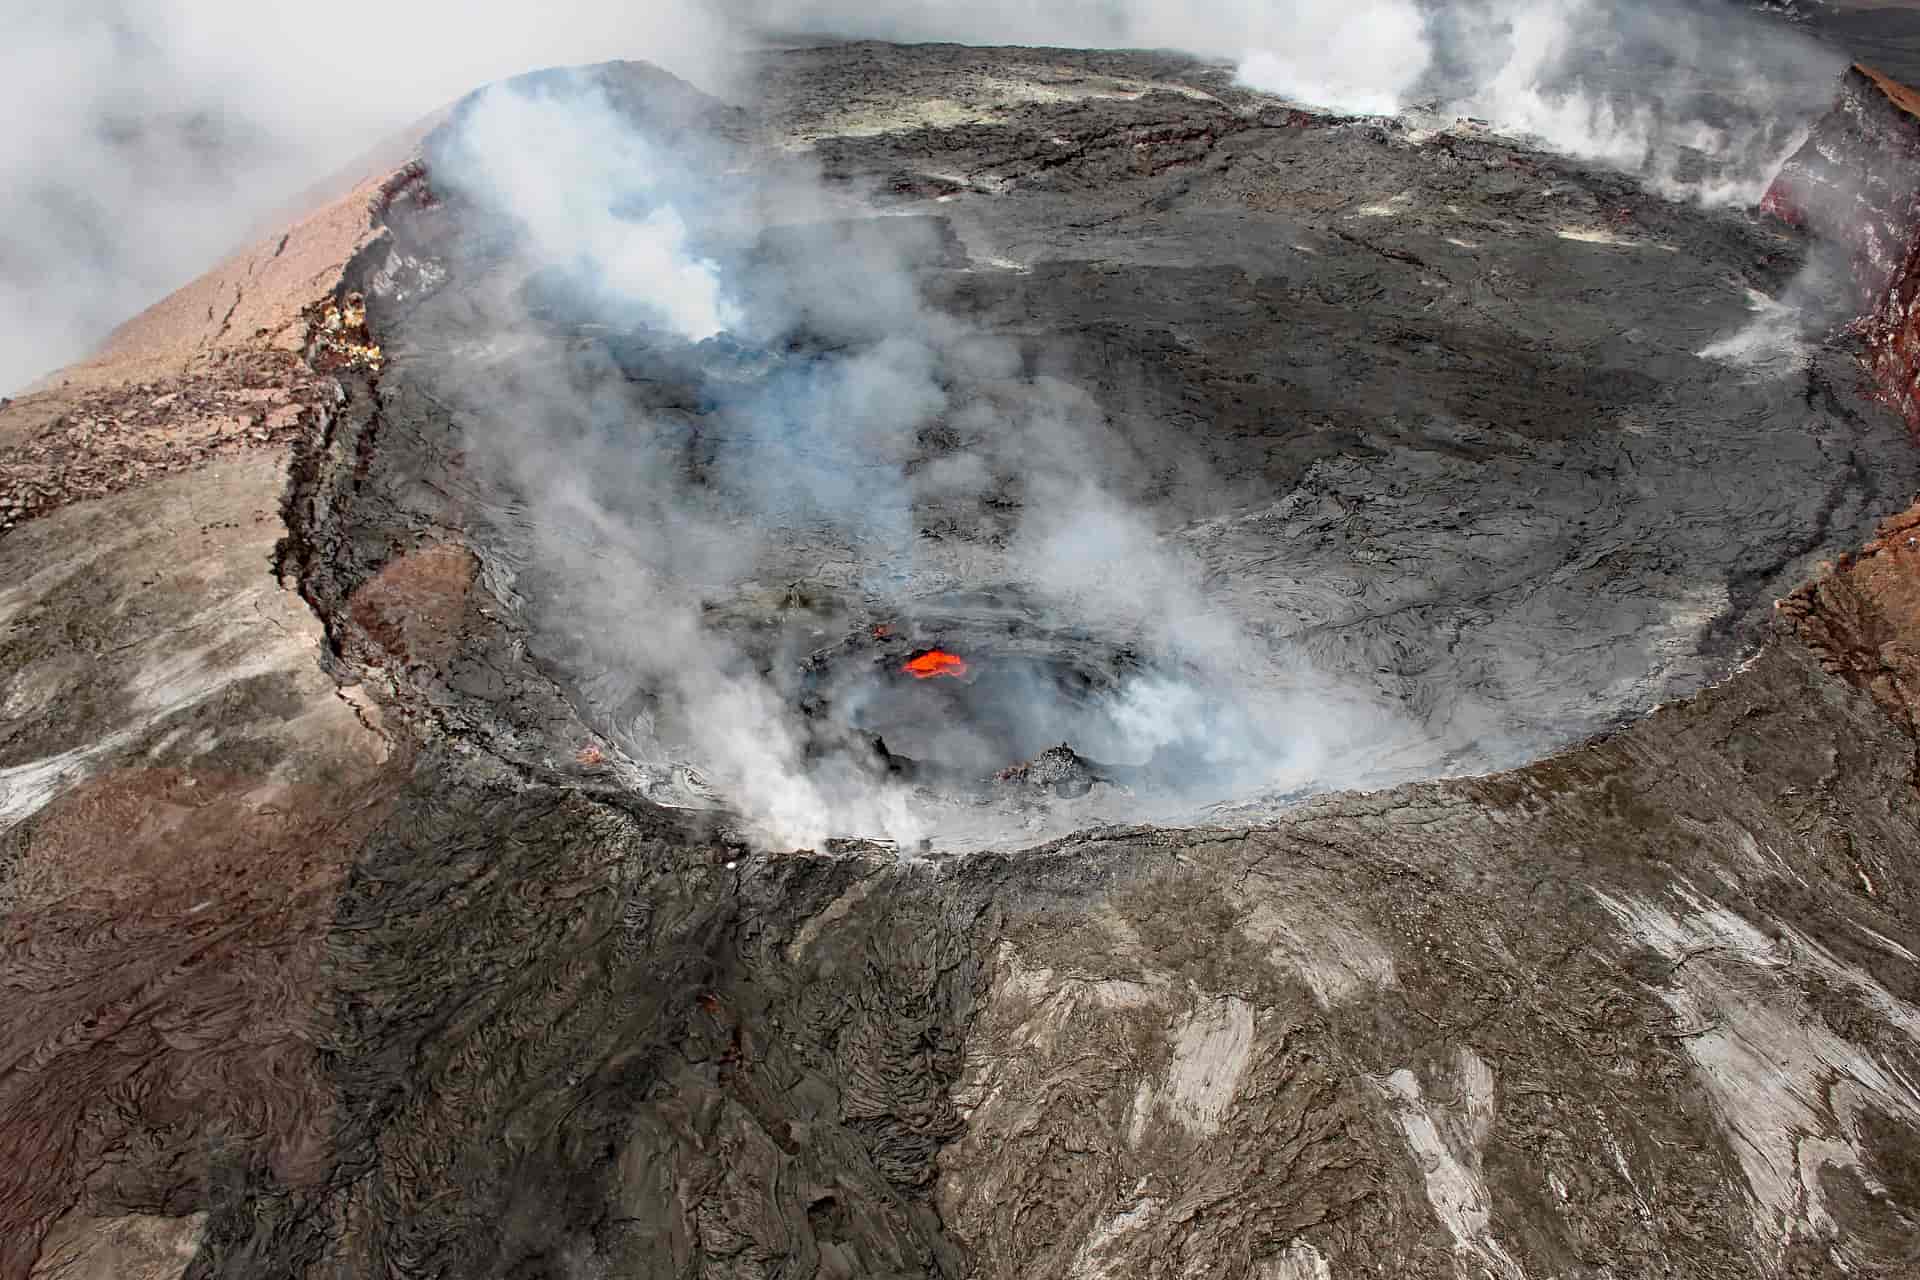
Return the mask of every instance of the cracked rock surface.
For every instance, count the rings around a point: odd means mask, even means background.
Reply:
[[[1908,1276],[1920,1262],[1920,792],[1915,791],[1912,516],[1917,463],[1899,421],[1863,396],[1850,350],[1821,342],[1779,367],[1700,358],[1794,272],[1806,247],[1787,231],[1655,200],[1626,182],[1478,135],[1311,117],[1231,88],[1221,70],[1158,56],[855,46],[774,55],[767,108],[714,125],[745,156],[808,147],[850,204],[910,215],[914,284],[941,311],[1048,358],[1044,376],[1085,398],[1132,464],[1110,478],[1194,558],[1221,608],[1421,731],[1355,778],[1411,781],[1308,798],[1236,797],[1199,826],[1087,825],[1061,800],[1062,836],[919,860],[856,841],[769,856],[739,843],[724,812],[657,805],[675,782],[644,773],[602,729],[623,695],[568,600],[568,565],[541,562],[513,484],[479,443],[502,426],[471,378],[568,350],[604,396],[682,406],[701,379],[558,314],[487,350],[485,309],[512,266],[414,171],[336,253],[335,302],[363,294],[384,367],[346,366],[294,459],[279,518],[247,523],[282,487],[267,452],[38,517],[0,541],[9,664],[0,745],[12,804],[0,846],[0,1273],[212,1275],[1574,1277]],[[926,600],[997,579],[997,514],[932,501],[915,512]],[[828,579],[848,626],[882,622],[856,577]],[[186,508],[202,522],[149,542],[108,536]],[[643,69],[602,70],[641,100],[670,91]],[[1037,367],[980,396],[1034,394]],[[964,442],[930,431],[928,458]]]

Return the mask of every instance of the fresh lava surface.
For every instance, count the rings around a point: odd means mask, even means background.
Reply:
[[[955,654],[933,649],[913,657],[904,664],[901,670],[917,679],[925,680],[940,677],[965,677],[969,668],[965,660]]]

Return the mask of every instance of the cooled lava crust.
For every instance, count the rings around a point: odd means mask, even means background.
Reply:
[[[697,130],[717,152],[712,164],[777,184],[786,152],[764,150],[761,128],[808,143],[836,204],[824,217],[731,242],[717,231],[702,247],[757,296],[785,301],[812,289],[820,263],[884,258],[901,266],[924,305],[1017,356],[989,373],[949,367],[938,374],[950,406],[891,459],[906,481],[872,504],[875,533],[803,509],[741,512],[775,534],[734,582],[705,588],[703,609],[765,671],[795,669],[808,653],[897,626],[907,642],[960,646],[1007,613],[1037,637],[1079,626],[1100,647],[1139,642],[1124,626],[1005,603],[1028,567],[1008,562],[1017,527],[1032,511],[1019,429],[981,432],[975,412],[998,422],[1061,401],[1101,445],[1081,465],[1190,562],[1204,600],[1274,656],[1262,676],[1320,708],[1298,727],[1325,758],[1299,783],[1371,784],[1509,766],[1644,713],[1723,674],[1756,643],[1773,602],[1916,488],[1916,455],[1887,416],[1869,411],[1844,344],[1786,356],[1787,369],[1757,372],[1695,354],[1750,323],[1751,293],[1778,294],[1801,264],[1802,240],[1740,214],[1704,212],[1467,128],[1418,139],[1393,121],[1345,120],[1280,109],[1233,86],[1224,70],[1148,56],[873,47],[795,51],[770,58],[758,120],[639,69],[612,65],[563,94],[611,86],[641,133]],[[651,796],[674,801],[687,759],[635,675],[632,603],[540,486],[547,451],[601,457],[595,475],[619,472],[684,475],[690,488],[718,474],[722,449],[757,430],[754,397],[818,353],[862,352],[886,340],[870,313],[812,309],[775,340],[694,345],[611,325],[514,261],[481,209],[434,184],[434,147],[457,150],[457,124],[428,144],[426,175],[389,207],[385,237],[352,266],[389,366],[357,387],[292,499],[294,572],[325,618],[399,550],[450,534],[511,585],[497,627],[535,658],[542,695],[506,697],[497,663],[462,656],[425,676],[464,725],[518,759],[546,758],[557,706],[584,725],[655,725],[656,738],[602,744],[640,762]],[[914,85],[914,93],[975,98],[978,122],[942,126],[849,112],[832,87]],[[651,498],[614,473],[594,498],[618,520],[644,525]],[[960,458],[988,473],[984,490],[954,498],[918,479]],[[1028,831],[1147,816],[1108,796]],[[526,399],[591,403],[593,412],[534,426]],[[1071,641],[1045,655],[1068,665],[1099,665]],[[545,431],[531,469],[514,454],[529,431]]]

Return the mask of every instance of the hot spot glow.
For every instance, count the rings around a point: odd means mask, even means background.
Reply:
[[[902,671],[918,679],[928,679],[938,677],[965,677],[969,665],[958,655],[934,649],[916,656],[905,663]]]

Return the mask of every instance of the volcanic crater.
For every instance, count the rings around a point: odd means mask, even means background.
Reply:
[[[1339,1277],[1906,1276],[1920,1232],[1920,962],[1913,537],[1920,451],[1861,363],[1844,243],[1458,120],[1327,115],[1250,90],[1225,66],[1171,54],[836,43],[763,52],[746,109],[635,62],[547,72],[476,93],[425,132],[417,157],[216,274],[217,295],[334,257],[330,290],[257,334],[305,346],[293,457],[231,462],[36,515],[5,538],[0,974],[0,1273],[193,1275]],[[178,377],[220,378],[224,342],[224,326],[183,358]],[[54,389],[0,410],[9,432],[81,394]]]
[[[1865,409],[1848,355],[1818,342],[1820,314],[1760,332],[1752,299],[1780,294],[1807,251],[1789,227],[1658,198],[1627,176],[1565,162],[1466,124],[1431,135],[1392,120],[1280,114],[1217,67],[1162,56],[1047,53],[1048,75],[1126,76],[1140,94],[1026,101],[994,125],[910,128],[766,142],[823,83],[1026,65],[1035,54],[847,45],[770,55],[771,95],[752,118],[642,66],[545,73],[480,94],[427,142],[421,179],[386,202],[383,233],[350,270],[388,362],[355,398],[316,477],[327,524],[297,533],[326,547],[336,594],[427,530],[454,530],[507,592],[508,614],[553,692],[665,801],[746,805],[769,771],[869,775],[875,759],[898,784],[855,802],[825,782],[808,824],[755,839],[938,834],[949,798],[931,779],[991,776],[1061,742],[1110,766],[1103,801],[1018,821],[1027,834],[1119,820],[1204,820],[1206,806],[1512,766],[1721,678],[1756,641],[1773,597],[1850,544],[1920,479],[1897,424]],[[921,688],[869,680],[856,708],[814,655],[924,615],[900,634],[959,653],[973,674]],[[621,292],[621,263],[593,255],[597,234],[651,236],[676,270],[666,302]],[[559,175],[517,151],[556,127],[615,150],[625,169]],[[747,715],[743,698],[809,714],[751,743],[713,721]],[[594,225],[566,208],[565,182],[598,183]],[[491,688],[466,714],[511,723]],[[970,175],[966,191],[925,184],[952,171]]]

